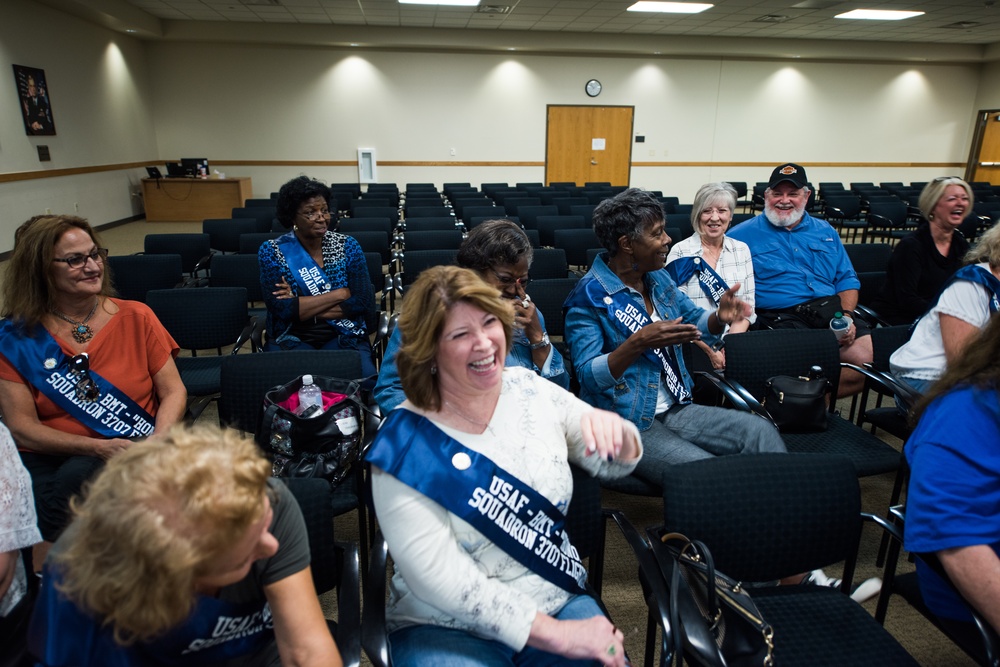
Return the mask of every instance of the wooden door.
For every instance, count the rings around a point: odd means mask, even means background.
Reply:
[[[1000,112],[996,110],[983,110],[978,113],[976,129],[965,180],[972,181],[983,181],[996,185],[1000,185]]]
[[[609,182],[613,185],[629,185],[634,106],[564,106],[548,105],[547,110],[547,138],[545,182],[574,182],[581,186],[587,182]]]

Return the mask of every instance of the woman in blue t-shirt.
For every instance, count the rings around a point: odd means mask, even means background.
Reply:
[[[918,560],[918,573],[921,591],[927,606],[947,623],[972,623],[967,604],[978,610],[996,631],[1000,631],[1000,449],[996,446],[1000,439],[1000,318],[993,317],[982,333],[968,344],[962,354],[937,381],[914,410],[920,422],[904,448],[911,470],[906,513],[905,548],[914,553],[936,553],[962,599],[951,588]]]

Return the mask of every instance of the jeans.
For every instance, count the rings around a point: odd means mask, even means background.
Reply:
[[[676,405],[658,415],[652,426],[641,434],[644,451],[643,456],[633,474],[650,483],[660,487],[663,472],[671,465],[717,456],[736,454],[753,454],[761,452],[787,452],[784,441],[772,424],[756,415],[731,409],[704,406],[696,404]]]
[[[518,652],[497,641],[480,637],[464,630],[432,625],[417,625],[396,630],[389,636],[390,652],[393,666],[399,667],[432,665],[436,667],[540,667],[544,666],[575,667],[589,667],[601,663],[587,660],[572,660],[531,647],[526,647]],[[604,615],[594,598],[582,595],[573,597],[553,616],[559,620],[579,620]]]

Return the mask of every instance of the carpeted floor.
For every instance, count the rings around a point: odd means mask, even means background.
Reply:
[[[636,564],[625,541],[611,527],[608,537],[603,598],[615,622],[626,634],[626,648],[637,665],[642,661],[645,638],[645,610],[636,576]],[[957,667],[974,664],[944,636],[899,598],[895,598],[890,606],[886,627],[921,664],[927,667]],[[102,231],[102,240],[112,254],[127,254],[142,251],[142,238],[148,233],[201,232],[201,223],[149,223],[141,221]],[[633,497],[605,491],[603,501],[605,507],[621,509],[640,530],[661,523],[662,503],[650,498]],[[882,514],[892,486],[892,476],[885,475],[861,480],[864,511]],[[863,537],[855,582],[879,575],[874,565],[879,536],[874,527],[868,526]],[[341,539],[357,539],[357,521],[353,514],[337,518],[336,529]],[[335,604],[330,596],[324,596],[326,612],[332,617],[336,616]],[[210,422],[218,418],[213,406],[200,419]],[[875,604],[874,598],[863,606],[873,613]],[[913,567],[904,561],[900,571],[906,571]],[[827,574],[836,575],[836,568],[829,568]]]

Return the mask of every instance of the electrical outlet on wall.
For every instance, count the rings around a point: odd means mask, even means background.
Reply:
[[[452,156],[456,156],[457,153],[455,148],[451,148],[450,151],[450,155]]]

